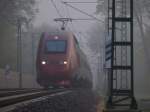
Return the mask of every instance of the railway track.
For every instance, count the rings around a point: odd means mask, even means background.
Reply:
[[[3,97],[11,96],[16,95],[28,93],[39,91],[42,91],[39,89],[15,89],[17,90],[13,89],[15,90],[0,90],[0,98]]]
[[[21,91],[11,91],[13,92],[8,93],[5,97],[1,97],[0,98],[0,109],[3,108],[9,107],[9,106],[17,104],[21,102],[24,102],[30,100],[35,99],[46,96],[50,95],[54,95],[54,94],[63,92],[67,91],[66,92],[70,90],[62,89],[53,90],[55,89],[51,90],[51,89],[49,90],[36,90],[32,91],[34,90],[27,91],[27,89],[23,94],[23,91],[19,92]],[[18,94],[16,95],[14,95],[15,92]],[[0,93],[1,94],[3,95],[4,94]]]

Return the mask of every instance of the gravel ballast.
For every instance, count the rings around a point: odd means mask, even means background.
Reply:
[[[96,96],[91,90],[83,89],[77,89],[79,90],[74,90],[74,91],[67,94],[59,95],[47,98],[47,99],[35,102],[33,102],[16,107],[14,110],[10,111],[11,112],[96,112]]]

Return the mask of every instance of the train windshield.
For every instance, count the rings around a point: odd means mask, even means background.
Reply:
[[[49,53],[64,53],[66,50],[66,40],[49,40],[47,41],[46,42],[46,52]]]

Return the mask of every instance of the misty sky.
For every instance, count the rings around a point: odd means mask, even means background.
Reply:
[[[57,13],[57,12],[51,1],[52,0],[36,0],[40,3],[38,3],[39,12],[40,13],[36,14],[35,23],[34,21],[34,26],[38,26],[44,23],[54,26],[59,26],[59,28],[61,24],[59,23],[54,22],[53,19],[56,18],[60,17]],[[65,0],[54,0],[54,1],[56,5],[63,17],[80,18],[91,18],[87,16],[69,7],[68,7],[61,3],[61,1],[67,1]],[[76,21],[72,22],[73,24],[70,23],[68,24],[69,28],[75,32],[79,32],[79,31],[83,32],[88,29],[89,29],[89,27],[96,21]],[[70,4],[86,12],[95,16],[96,5],[95,3],[93,4]],[[87,2],[87,1],[91,2],[91,0],[82,0],[83,2]],[[92,0],[92,2],[96,1],[98,0]],[[81,0],[79,0],[77,1],[81,2]],[[77,0],[72,0],[72,1],[76,1]]]

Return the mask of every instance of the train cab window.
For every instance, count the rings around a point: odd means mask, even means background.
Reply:
[[[46,42],[46,52],[49,53],[62,53],[66,52],[66,40],[49,40],[47,41]]]

